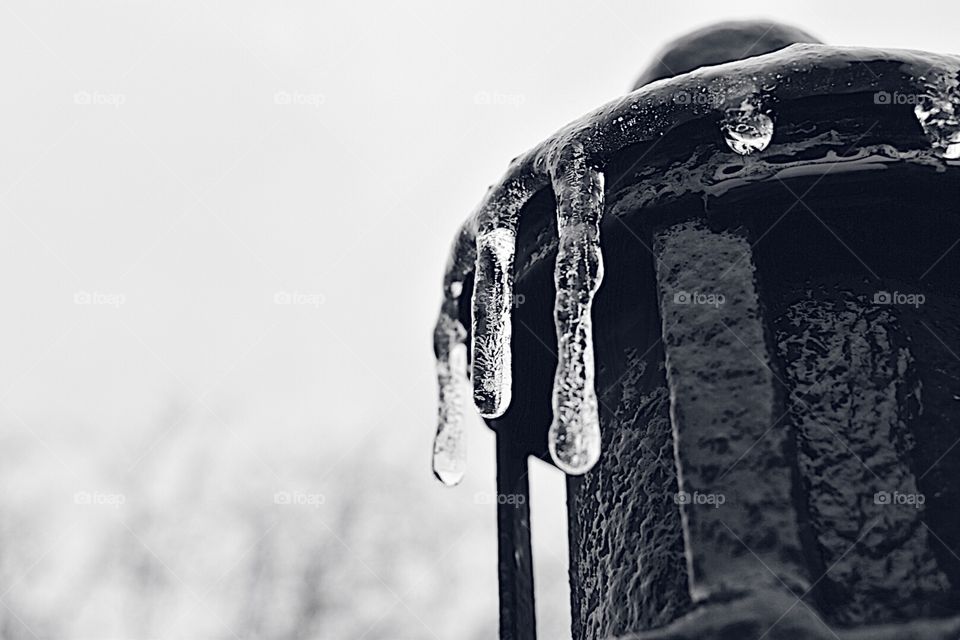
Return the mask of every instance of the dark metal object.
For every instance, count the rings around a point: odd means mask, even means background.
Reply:
[[[499,496],[510,496],[510,500],[498,501],[498,572],[500,592],[500,638],[523,638],[534,637],[536,626],[533,587],[533,575],[530,536],[528,467],[527,454],[522,446],[512,438],[508,431],[497,434],[497,491]]]
[[[570,571],[574,637],[737,638],[757,637],[956,638],[960,632],[960,560],[960,404],[960,299],[954,292],[960,259],[949,250],[960,235],[958,166],[933,156],[910,105],[881,104],[874,99],[878,85],[887,89],[895,59],[865,62],[862,69],[830,62],[830,48],[822,48],[823,66],[783,78],[773,144],[759,157],[738,158],[722,145],[714,113],[690,108],[661,137],[628,145],[606,156],[607,204],[602,236],[607,273],[594,307],[597,369],[604,451],[598,466],[584,477],[569,479]],[[498,433],[498,491],[527,497],[526,456],[548,459],[546,443],[553,369],[552,270],[556,249],[553,194],[544,188],[524,207],[518,232],[516,292],[526,300],[513,316],[514,404],[491,425]],[[527,500],[499,505],[502,638],[535,637]],[[926,295],[924,308],[877,303],[875,295],[892,290]],[[676,300],[679,293],[721,294],[726,302],[713,307]],[[884,505],[877,494],[924,495],[924,505]],[[744,67],[750,74],[764,67],[762,57]]]
[[[709,26],[685,35],[672,42],[657,55],[655,61],[643,72],[634,85],[633,90],[657,80],[689,72],[703,66],[721,64],[773,52],[796,43],[821,43],[818,39],[803,31],[794,27],[767,21],[732,21]]]

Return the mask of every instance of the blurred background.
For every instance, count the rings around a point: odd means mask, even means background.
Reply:
[[[793,23],[828,42],[955,52],[956,3],[770,2],[565,2],[401,3],[79,0],[68,3],[2,0],[0,9],[0,288],[4,302],[0,328],[0,638],[172,638],[479,639],[497,636],[493,438],[476,417],[469,417],[470,471],[462,486],[447,490],[432,479],[429,463],[435,420],[435,385],[431,340],[446,253],[456,228],[511,159],[571,120],[626,91],[653,55],[671,38],[716,20],[759,16]],[[563,478],[539,464],[531,473],[535,571],[542,638],[569,637]]]

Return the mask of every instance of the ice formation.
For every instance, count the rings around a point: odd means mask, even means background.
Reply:
[[[434,474],[443,484],[450,486],[456,485],[462,480],[466,466],[466,443],[463,428],[464,394],[468,376],[467,359],[466,330],[458,317],[459,306],[464,280],[472,268],[474,249],[473,235],[464,229],[459,235],[446,271],[443,302],[434,333],[434,345],[439,392],[438,423],[433,450],[432,466]]]
[[[766,149],[772,138],[774,127],[772,118],[762,110],[759,95],[753,94],[746,98],[735,108],[726,109],[721,124],[721,129],[727,146],[736,153],[740,155],[746,155]]]
[[[444,326],[437,329],[444,334],[438,338],[442,345],[442,353],[437,358],[437,371],[439,386],[438,428],[434,442],[433,457],[433,470],[436,477],[445,484],[450,486],[458,484],[463,477],[466,465],[466,454],[465,435],[463,429],[463,393],[467,380],[467,350],[465,342],[466,331],[459,321],[445,316],[441,321]]]
[[[591,314],[592,301],[603,277],[603,264],[599,239],[599,225],[603,210],[604,175],[588,164],[582,145],[574,143],[552,172],[552,182],[557,202],[558,252],[555,269],[556,296],[554,314],[558,339],[558,362],[553,389],[552,404],[554,416],[548,435],[549,451],[556,465],[568,474],[579,475],[590,470],[600,456],[600,429],[597,397],[594,385],[594,353]]]
[[[510,403],[512,386],[511,355],[511,310],[513,299],[513,264],[520,208],[535,191],[530,189],[523,180],[507,181],[502,188],[494,190],[475,215],[475,251],[474,288],[472,302],[472,360],[474,401],[481,415],[486,418],[495,418],[503,415]]]
[[[504,178],[490,189],[480,206],[461,228],[447,266],[442,307],[434,338],[440,396],[439,421],[434,449],[434,473],[446,484],[456,484],[464,474],[465,456],[462,420],[467,370],[466,328],[460,323],[463,285],[473,277],[471,352],[474,402],[484,417],[502,417],[511,401],[511,312],[515,243],[522,206],[539,190],[552,188],[558,203],[557,215],[559,240],[555,278],[557,286],[555,309],[558,361],[553,392],[553,419],[547,439],[554,463],[569,474],[587,473],[601,455],[590,309],[603,273],[599,244],[600,217],[603,212],[603,170],[611,158],[630,145],[652,142],[682,123],[700,118],[719,117],[719,136],[733,152],[742,155],[761,152],[770,144],[775,125],[770,110],[763,105],[822,95],[865,93],[921,96],[914,111],[930,144],[929,153],[943,161],[960,158],[960,92],[957,81],[960,57],[922,53],[799,43],[774,53],[709,67],[652,83],[603,106],[571,124],[511,163]],[[698,99],[677,100],[680,94]]]
[[[931,144],[943,157],[950,159],[960,158],[960,84],[957,73],[937,73],[933,69],[930,77],[920,76],[924,89],[914,109],[915,114]]]
[[[512,384],[511,369],[511,326],[510,315],[512,299],[513,261],[516,237],[513,228],[495,226],[485,231],[481,231],[477,237],[477,254],[473,300],[473,333],[472,348],[474,401],[481,415],[487,418],[495,418],[501,416],[510,402]]]

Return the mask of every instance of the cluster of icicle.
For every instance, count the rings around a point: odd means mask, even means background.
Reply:
[[[552,188],[557,204],[558,251],[555,269],[556,297],[554,310],[558,361],[552,396],[553,418],[547,439],[553,462],[567,474],[582,475],[592,468],[601,454],[598,402],[594,384],[594,354],[591,314],[592,301],[604,275],[599,237],[604,195],[603,166],[616,152],[634,143],[654,140],[682,122],[719,112],[720,135],[732,151],[742,156],[765,150],[774,135],[772,104],[779,100],[829,93],[913,90],[927,96],[915,112],[932,146],[943,157],[956,157],[960,135],[957,81],[958,57],[908,52],[796,44],[780,52],[701,70],[653,83],[603,107],[568,126],[512,164],[501,182],[493,186],[457,236],[445,273],[443,300],[434,338],[439,388],[439,420],[433,451],[433,474],[447,486],[461,481],[467,464],[463,424],[465,387],[472,380],[474,402],[483,418],[501,417],[511,403],[511,314],[516,236],[521,208],[539,189]],[[465,281],[473,277],[471,342],[468,361],[467,330],[459,320]],[[807,78],[802,82],[781,82],[786,75]]]

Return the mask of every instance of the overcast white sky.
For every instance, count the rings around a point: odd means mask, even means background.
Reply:
[[[453,232],[509,159],[579,115],[622,93],[665,39],[726,16],[771,16],[805,27],[828,42],[951,50],[950,3],[927,3],[912,22],[902,3],[666,3],[653,10],[641,3],[364,3],[118,2],[5,3],[0,32],[7,89],[1,94],[0,275],[7,300],[0,365],[4,405],[28,422],[81,422],[77,429],[130,430],[155,420],[173,398],[188,402],[202,392],[211,407],[228,408],[236,420],[318,439],[372,428],[397,431],[428,446],[434,409],[430,336],[444,257]],[[74,304],[77,290],[124,295],[122,307]],[[320,306],[277,306],[272,299],[279,290],[321,295]],[[504,104],[476,104],[480,91],[500,99]],[[91,93],[91,104],[76,104],[77,92]],[[280,91],[290,93],[292,104],[276,104]]]
[[[0,293],[0,426],[5,437],[29,440],[48,454],[35,472],[64,465],[82,470],[91,455],[125,469],[148,456],[168,425],[193,412],[213,417],[226,438],[238,438],[280,468],[288,457],[359,447],[369,437],[393,439],[396,455],[423,469],[425,491],[445,491],[428,485],[428,461],[435,414],[435,383],[430,342],[446,251],[457,227],[512,158],[580,115],[625,92],[656,50],[675,35],[720,19],[764,16],[800,26],[830,43],[956,51],[956,2],[617,2],[294,2],[134,1],[3,2],[0,9]],[[478,420],[471,423],[471,466],[489,482],[493,449]],[[287,292],[304,304],[276,304],[275,295]]]
[[[173,398],[189,404],[198,394],[242,425],[293,434],[317,446],[370,429],[397,432],[428,447],[434,411],[434,384],[429,341],[445,254],[454,230],[510,159],[570,120],[623,92],[665,39],[719,18],[766,15],[800,25],[830,42],[950,51],[952,3],[926,3],[914,21],[901,3],[666,3],[653,10],[643,3],[369,3],[118,2],[4,3],[0,34],[6,90],[0,97],[4,117],[0,127],[0,276],[8,306],[3,318],[0,394],[7,410],[34,424],[72,422],[80,432],[119,434],[156,421]],[[77,291],[123,295],[123,306],[74,304]],[[319,295],[317,307],[273,304],[278,290]],[[291,104],[277,104],[277,92],[289,93]],[[133,455],[142,444],[132,440],[124,444]],[[482,91],[496,104],[477,104]]]

